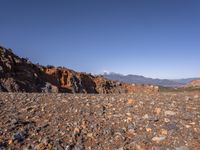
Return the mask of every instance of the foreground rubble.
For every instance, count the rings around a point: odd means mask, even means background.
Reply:
[[[200,93],[196,92],[181,93],[159,93],[143,94],[145,93],[129,94],[92,95],[86,94],[38,94],[34,93],[30,94],[24,93],[0,93],[0,149],[22,149],[27,150],[31,149],[42,150],[46,149],[65,150],[115,150],[113,149],[122,150],[163,150],[167,149],[172,150],[200,150]]]

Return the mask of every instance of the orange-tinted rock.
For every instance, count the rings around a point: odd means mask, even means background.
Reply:
[[[185,86],[189,87],[200,87],[200,78],[195,80],[194,80],[190,82]]]
[[[105,94],[112,93],[131,93],[139,91],[140,92],[154,92],[159,90],[158,86],[146,85],[141,85],[124,83],[116,81],[113,81],[106,79],[102,76],[94,76],[90,74],[78,72],[63,67],[45,66],[37,65],[32,63],[26,59],[16,56],[11,50],[1,47],[0,48],[0,91],[21,92],[51,92],[58,93],[56,92],[79,93],[101,93]]]

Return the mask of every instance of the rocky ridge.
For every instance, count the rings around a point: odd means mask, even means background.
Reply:
[[[130,93],[138,91],[143,92],[154,92],[159,90],[158,86],[149,85],[145,85],[131,84],[115,81],[113,81],[106,79],[102,76],[94,76],[90,74],[75,71],[68,69],[64,67],[44,66],[38,64],[34,64],[27,59],[21,58],[13,53],[11,49],[7,49],[1,46],[0,47],[0,91],[9,92],[51,92],[58,93],[56,92],[77,93]]]
[[[193,80],[186,85],[186,87],[200,87],[200,79],[195,79],[197,80]]]

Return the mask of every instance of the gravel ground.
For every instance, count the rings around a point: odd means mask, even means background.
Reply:
[[[127,94],[93,95],[87,94],[40,94],[34,93],[30,94],[24,93],[0,93],[0,149],[22,149],[26,150],[30,149],[43,150],[47,149],[60,150],[149,150],[200,150],[200,93],[196,92],[180,92],[178,93],[157,93],[147,94],[143,93]]]

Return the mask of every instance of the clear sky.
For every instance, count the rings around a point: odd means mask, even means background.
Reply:
[[[34,63],[38,62],[44,65],[51,64],[57,66],[65,66],[74,70],[95,73],[101,73],[105,71],[115,72],[123,74],[137,74],[149,77],[168,78],[179,78],[196,77],[200,76],[200,0],[0,0],[0,44],[13,49],[15,53],[23,57],[27,57]]]

